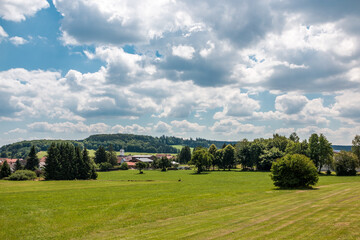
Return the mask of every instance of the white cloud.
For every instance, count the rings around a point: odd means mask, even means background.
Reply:
[[[287,114],[295,114],[300,112],[305,106],[308,102],[308,99],[304,96],[299,95],[295,94],[284,94],[286,95],[277,96],[275,102],[275,109],[279,111],[283,112]]]
[[[15,36],[16,37],[12,37],[9,39],[12,44],[17,45],[15,46],[22,45],[28,43],[28,40],[25,39],[21,37]]]
[[[172,127],[168,124],[162,121],[159,121],[153,128],[155,132],[162,133],[168,133],[172,131]]]
[[[116,125],[112,127],[112,131],[114,131],[120,133],[124,133],[141,134],[148,134],[151,132],[151,128],[149,127],[144,127],[137,124],[134,124],[125,126],[120,125]]]
[[[209,128],[212,131],[217,134],[225,135],[229,135],[236,136],[240,139],[240,135],[239,137],[238,134],[250,134],[259,135],[264,133],[265,131],[265,127],[263,126],[256,126],[252,124],[244,124],[234,119],[224,119],[219,121],[215,122],[213,126]]]
[[[27,132],[27,130],[18,128],[14,129],[13,129],[9,131],[4,133],[6,135],[10,134],[25,133]]]
[[[25,20],[27,16],[28,17],[34,16],[36,12],[44,8],[48,8],[49,7],[49,3],[45,0],[30,0],[32,1],[24,0],[3,0],[1,1],[0,2],[0,17],[1,17],[6,20],[11,21],[19,22]]]
[[[0,27],[0,40],[3,38],[7,38],[8,36],[8,35],[5,31],[1,25]]]
[[[171,122],[172,126],[178,129],[182,132],[184,133],[191,132],[201,132],[206,129],[206,126],[199,125],[198,123],[192,123],[185,120],[179,121],[175,120]]]
[[[64,133],[105,133],[109,132],[110,127],[107,124],[103,123],[99,123],[87,125],[82,122],[75,123],[69,122],[54,123],[42,122],[35,122],[33,123],[27,125],[27,126],[31,131],[38,132],[43,132]]]
[[[179,46],[173,46],[172,49],[172,53],[175,57],[176,56],[189,60],[192,59],[195,52],[195,49],[191,46],[181,45],[177,45]]]

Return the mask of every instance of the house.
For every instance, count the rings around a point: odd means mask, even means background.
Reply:
[[[18,159],[2,158],[0,158],[0,164],[2,165],[4,162],[5,161],[8,163],[12,171],[15,169],[15,164]],[[23,165],[25,165],[25,163],[23,159],[19,159],[20,163]]]
[[[176,158],[176,157],[170,154],[156,154],[156,157],[159,159],[163,157],[165,157],[170,160],[175,160]]]

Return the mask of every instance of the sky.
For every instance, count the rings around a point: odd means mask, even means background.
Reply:
[[[303,139],[308,139],[312,133],[322,133],[334,144],[350,145],[354,136],[360,132],[360,0],[299,1],[281,0],[209,0],[205,1],[173,0],[53,0],[0,0],[0,146],[22,140],[41,139],[82,139],[92,134],[111,133],[128,133],[158,136],[162,135],[192,138],[198,137],[216,140],[239,140],[271,137],[273,133],[288,136],[294,131]]]

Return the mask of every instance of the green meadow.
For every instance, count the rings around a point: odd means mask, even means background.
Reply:
[[[0,181],[0,239],[211,239],[360,239],[360,177],[321,176],[319,182],[313,190],[276,190],[273,186],[268,173],[261,172],[215,171],[199,175],[184,170],[163,172],[150,170],[141,175],[135,170],[124,171],[100,172],[98,180],[80,181],[28,181],[22,182]]]

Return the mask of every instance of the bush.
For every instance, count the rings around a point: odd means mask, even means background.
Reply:
[[[30,170],[17,170],[17,171],[10,175],[9,180],[18,180],[16,181],[23,180],[31,180],[36,179],[36,173]]]
[[[125,162],[124,162],[120,165],[120,169],[123,170],[128,170],[128,164]]]
[[[318,178],[317,170],[313,162],[307,157],[303,155],[297,154],[292,155],[287,155],[279,159],[272,164],[270,177],[274,182],[275,186],[282,188],[297,188],[310,187],[318,182],[319,176]]]
[[[111,164],[108,162],[104,162],[100,163],[99,167],[101,171],[107,171],[111,169],[112,168],[112,164]]]
[[[356,169],[359,165],[359,161],[356,155],[350,152],[342,151],[341,152],[335,155],[335,163],[334,161],[335,167],[336,175],[341,176],[355,176],[357,172]]]

